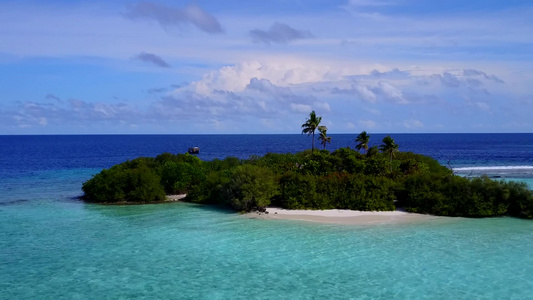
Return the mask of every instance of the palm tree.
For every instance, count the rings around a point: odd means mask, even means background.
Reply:
[[[326,148],[326,144],[331,142],[331,137],[327,136],[327,127],[325,126],[319,126],[318,129],[320,133],[319,138],[318,138],[321,142],[322,146],[323,144],[324,149]]]
[[[386,136],[382,141],[384,143],[380,146],[380,150],[384,153],[388,153],[390,155],[391,167],[391,173],[392,171],[392,159],[394,155],[394,153],[398,151],[399,145],[398,146],[390,136]]]
[[[364,131],[360,133],[355,140],[356,143],[359,143],[356,145],[356,149],[359,150],[364,149],[366,154],[368,151],[368,146],[370,135],[368,135],[366,131]]]
[[[303,125],[302,123],[302,133],[305,133],[309,135],[312,135],[313,139],[312,140],[312,152],[314,152],[314,150],[315,130],[318,128],[321,121],[322,117],[317,117],[315,111],[312,111],[309,116],[309,117]]]

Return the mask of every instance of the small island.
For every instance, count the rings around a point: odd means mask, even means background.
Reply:
[[[303,132],[313,136],[312,149],[296,153],[269,153],[263,156],[253,156],[247,159],[228,157],[222,160],[203,161],[194,155],[163,153],[154,158],[142,157],[116,165],[95,175],[82,186],[84,200],[91,203],[120,204],[155,203],[165,201],[166,195],[187,194],[183,201],[227,206],[239,212],[262,211],[269,206],[295,210],[316,210],[337,209],[367,211],[393,211],[400,207],[409,212],[442,216],[479,217],[508,216],[533,219],[533,193],[525,183],[509,182],[482,177],[466,178],[454,174],[452,170],[440,164],[433,158],[410,152],[400,152],[399,147],[391,136],[384,137],[380,146],[368,147],[370,136],[365,131],[357,136],[355,149],[341,148],[331,152],[325,149],[331,138],[326,135],[327,128],[319,125],[321,119],[312,112],[308,120],[302,126]],[[317,128],[320,134],[323,150],[314,150],[314,133]]]

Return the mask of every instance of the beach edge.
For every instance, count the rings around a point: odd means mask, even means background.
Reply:
[[[405,212],[401,210],[391,211],[362,211],[335,209],[327,210],[291,210],[273,207],[267,207],[265,213],[253,212],[245,214],[245,216],[253,219],[274,220],[293,220],[318,223],[331,224],[354,225],[394,224],[405,224],[442,219],[447,217]]]

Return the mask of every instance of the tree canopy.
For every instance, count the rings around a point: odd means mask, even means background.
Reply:
[[[331,143],[331,137],[329,136],[327,136],[327,127],[325,126],[319,126],[318,129],[320,134],[318,139],[320,140],[322,145],[323,145],[323,149],[325,149],[327,144],[327,143]]]
[[[369,138],[370,140],[370,135],[368,135],[366,131],[364,131],[360,133],[355,140],[356,144],[357,142],[356,148],[357,150],[361,150],[362,148],[366,154],[368,150]]]
[[[390,157],[391,164],[395,153],[398,151],[399,147],[400,146],[395,143],[394,139],[389,136],[387,136],[381,141],[384,143],[380,146],[380,150],[384,153],[387,153]]]
[[[365,155],[348,148],[341,148],[331,152],[323,150],[281,154],[269,153],[262,157],[254,156],[245,160],[229,157],[223,160],[203,161],[189,154],[163,154],[153,158],[140,158],[105,169],[83,184],[84,199],[91,202],[102,203],[146,203],[163,201],[166,193],[187,193],[186,201],[227,206],[238,211],[248,211],[271,205],[292,209],[314,209],[393,210],[400,205],[407,211],[449,216],[478,217],[508,215],[533,219],[533,192],[524,184],[494,180],[487,178],[466,178],[453,175],[452,171],[429,157],[409,152],[398,152],[394,142],[387,139],[391,150],[396,148],[393,163],[387,147],[382,153],[370,151]]]

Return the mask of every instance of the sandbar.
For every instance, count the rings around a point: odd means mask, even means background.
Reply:
[[[404,224],[439,219],[444,217],[406,212],[401,210],[391,211],[360,211],[335,209],[327,210],[290,210],[272,207],[268,207],[265,211],[269,213],[251,213],[247,214],[250,218],[265,219],[270,219],[295,220],[313,222],[336,224],[355,225],[390,224]]]

